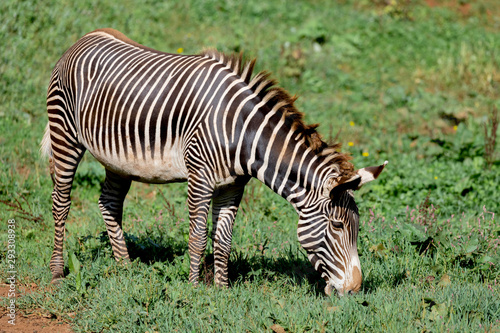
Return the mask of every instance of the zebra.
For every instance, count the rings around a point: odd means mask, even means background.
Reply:
[[[327,144],[316,130],[318,125],[307,125],[294,103],[296,98],[282,88],[264,71],[253,75],[255,60],[244,61],[242,53],[228,55],[209,48],[196,55],[164,53],[137,43],[116,30],[108,28],[93,31],[83,36],[64,53],[53,69],[47,93],[48,122],[41,144],[41,153],[49,157],[49,167],[54,186],[52,211],[55,225],[53,254],[49,263],[54,284],[64,277],[63,241],[65,233],[65,223],[70,209],[72,184],[78,164],[87,149],[105,168],[106,174],[98,204],[104,220],[115,259],[126,262],[130,261],[122,227],[123,203],[132,181],[155,183],[187,182],[189,222],[188,252],[190,257],[189,283],[198,285],[200,266],[207,244],[207,217],[212,204],[214,267],[214,285],[228,286],[228,265],[235,217],[246,185],[251,178],[257,178],[294,207],[299,217],[297,232],[298,239],[313,266],[326,281],[325,294],[330,295],[334,289],[341,295],[360,290],[362,278],[357,249],[359,214],[352,192],[378,176],[387,164],[355,170],[348,154],[341,153],[339,144]]]

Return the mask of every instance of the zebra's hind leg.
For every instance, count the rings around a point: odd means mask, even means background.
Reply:
[[[52,210],[55,226],[54,243],[54,247],[50,263],[50,268],[52,275],[52,283],[57,283],[64,275],[63,245],[65,233],[65,224],[71,205],[71,191],[75,173],[79,163],[85,151],[85,149],[68,138],[64,138],[67,140],[52,145],[53,155],[50,160],[52,177],[54,184],[54,188],[52,194],[53,205]]]
[[[228,187],[220,190],[219,194],[213,198],[212,205],[213,227],[213,231],[212,235],[214,247],[214,284],[218,286],[228,286],[228,264],[231,247],[232,235],[235,217],[244,191],[244,185],[235,185],[237,186]]]
[[[201,260],[205,251],[207,243],[207,218],[213,191],[213,186],[209,185],[209,182],[205,181],[198,177],[190,176],[188,180],[188,204],[190,224],[189,229],[189,241],[188,246],[190,258],[190,265],[189,282],[194,285],[198,285],[200,266]]]
[[[129,261],[129,255],[123,234],[122,225],[123,203],[131,185],[131,180],[120,176],[106,169],[106,178],[102,189],[102,193],[99,199],[99,207],[105,222],[107,231],[116,261],[122,260]]]

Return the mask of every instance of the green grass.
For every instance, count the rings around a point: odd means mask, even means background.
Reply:
[[[199,1],[142,2],[124,1],[5,1],[0,4],[0,200],[0,235],[2,264],[7,262],[7,219],[16,218],[17,228],[18,307],[27,314],[37,309],[68,321],[75,331],[199,331],[270,331],[278,325],[290,332],[319,331],[500,331],[500,248],[499,151],[491,167],[485,158],[484,127],[490,111],[500,107],[500,25],[497,6],[490,1],[472,1],[471,15],[463,15],[454,8],[428,8],[423,1],[395,1],[395,5],[385,6],[382,1]],[[51,184],[46,161],[39,160],[38,147],[46,122],[45,93],[52,68],[63,52],[85,33],[101,27],[114,27],[140,43],[165,51],[195,54],[208,45],[225,52],[242,51],[249,57],[258,57],[257,70],[271,70],[287,90],[300,96],[297,104],[310,123],[321,123],[320,131],[327,140],[338,136],[358,168],[390,160],[380,178],[356,193],[362,222],[358,244],[364,279],[363,289],[357,296],[341,298],[323,296],[324,285],[297,242],[296,229],[297,217],[291,205],[255,180],[248,186],[236,221],[230,267],[230,289],[221,289],[211,286],[211,256],[206,257],[200,287],[188,285],[189,258],[187,253],[188,225],[186,184],[157,186],[134,183],[125,203],[124,228],[133,263],[125,268],[115,263],[97,204],[105,170],[88,155],[82,162],[75,181],[65,249],[68,277],[57,287],[50,285],[49,261],[52,249]],[[0,277],[4,282],[8,273],[3,264]]]

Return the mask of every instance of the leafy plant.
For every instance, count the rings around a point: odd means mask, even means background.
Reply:
[[[69,269],[70,273],[74,275],[75,281],[75,286],[74,286],[78,292],[82,292],[82,276],[80,268],[81,264],[79,260],[77,258],[74,252],[70,252],[68,256],[68,261]]]

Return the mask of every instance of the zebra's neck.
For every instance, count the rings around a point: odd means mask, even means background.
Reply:
[[[323,186],[326,179],[335,173],[334,168],[317,155],[303,144],[299,142],[284,147],[286,151],[281,158],[270,163],[269,169],[273,171],[268,174],[264,172],[264,177],[256,176],[260,180],[274,191],[292,204],[298,210],[304,203],[316,199],[323,194]]]
[[[242,168],[249,174],[258,179],[297,208],[306,198],[314,193],[321,194],[321,188],[325,179],[335,170],[335,166],[330,165],[327,158],[320,156],[307,146],[303,133],[299,130],[292,130],[283,116],[277,113],[264,112],[262,119],[254,123],[259,125],[254,127],[252,133],[247,132],[242,140],[244,141],[239,160]]]

